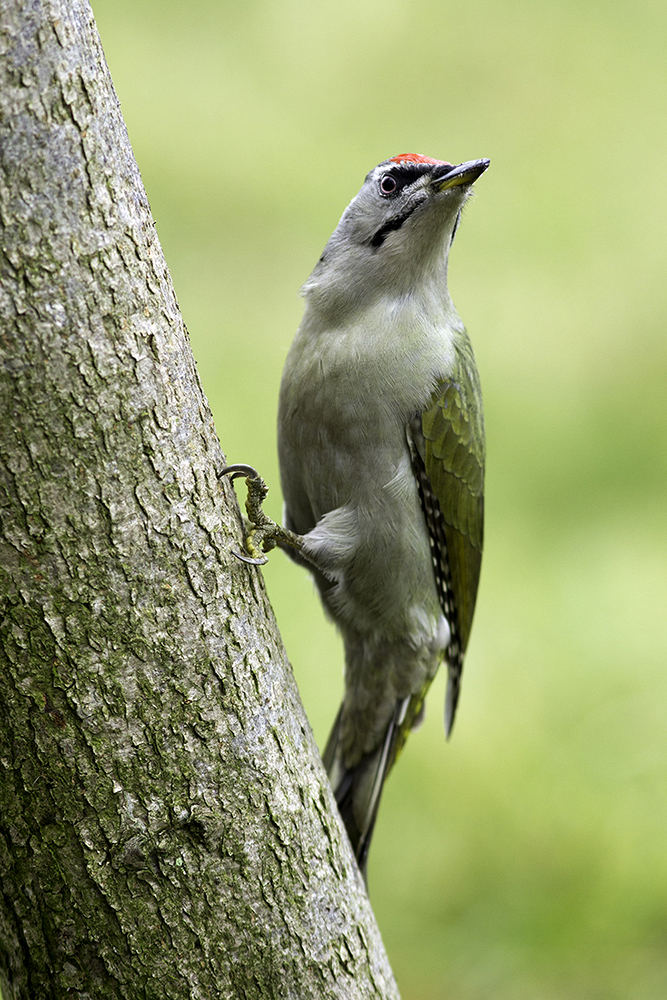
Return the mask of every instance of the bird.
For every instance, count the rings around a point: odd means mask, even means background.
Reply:
[[[477,596],[483,543],[485,438],[480,381],[471,341],[447,291],[448,254],[474,183],[489,166],[488,158],[455,164],[420,154],[399,154],[373,168],[343,214],[302,291],[306,307],[283,369],[278,410],[278,451],[284,506],[283,527],[270,520],[260,507],[268,488],[252,466],[230,465],[222,472],[247,478],[250,528],[240,559],[261,565],[276,543],[313,574],[325,611],[342,634],[345,653],[345,692],[322,757],[363,878],[383,785],[409,734],[422,720],[426,693],[442,661],[446,661],[445,731],[450,736],[459,698],[462,670]]]

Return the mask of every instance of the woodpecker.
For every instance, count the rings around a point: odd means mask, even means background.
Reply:
[[[409,733],[421,720],[425,695],[443,658],[449,669],[444,720],[447,737],[453,725],[479,581],[483,536],[484,426],[480,383],[471,343],[447,291],[448,254],[473,184],[490,164],[485,158],[456,165],[418,154],[400,154],[375,166],[345,211],[304,287],[305,313],[285,362],[279,400],[278,445],[284,505],[284,529],[269,520],[260,508],[267,487],[251,466],[230,466],[223,472],[247,478],[250,527],[244,560],[265,563],[264,553],[277,543],[313,573],[325,610],[341,631],[345,649],[345,693],[322,759],[363,875],[383,784]]]

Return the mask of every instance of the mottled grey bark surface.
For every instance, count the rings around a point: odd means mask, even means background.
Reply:
[[[3,997],[210,998],[398,997],[378,933],[284,655],[258,572],[229,557],[230,544],[239,544],[239,515],[230,487],[216,478],[223,459],[88,6],[83,0],[3,0],[0,12],[0,598],[0,983]]]

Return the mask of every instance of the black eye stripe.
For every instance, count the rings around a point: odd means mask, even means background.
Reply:
[[[433,169],[431,165],[408,164],[404,164],[394,168],[392,172],[402,186],[409,184]]]
[[[422,176],[433,169],[431,165],[413,164],[403,164],[395,166],[383,173],[379,179],[378,184],[380,195],[384,198],[392,198],[397,196],[403,188],[413,183]],[[392,179],[395,184],[395,188],[389,189]]]

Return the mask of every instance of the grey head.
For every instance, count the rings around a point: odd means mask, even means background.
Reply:
[[[468,161],[458,165],[417,154],[402,154],[384,161],[368,173],[361,189],[345,210],[318,263],[302,290],[312,306],[322,309],[334,308],[337,313],[346,302],[347,306],[364,305],[379,295],[404,295],[414,291],[418,284],[435,279],[446,286],[447,256],[460,219],[462,207],[470,194],[472,185],[490,164],[488,158]]]

